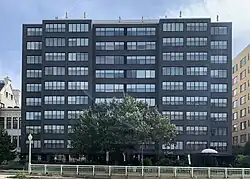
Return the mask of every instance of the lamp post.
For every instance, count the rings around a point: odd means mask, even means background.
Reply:
[[[141,157],[142,167],[144,164],[143,165],[144,162],[144,142],[143,142],[141,150]]]
[[[28,159],[28,172],[30,175],[31,171],[31,148],[32,140],[33,138],[31,134],[28,135],[29,145],[29,152],[28,156],[29,154]]]

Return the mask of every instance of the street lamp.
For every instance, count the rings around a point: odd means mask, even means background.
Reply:
[[[141,157],[142,167],[144,164],[143,165],[144,160],[144,142],[143,142],[141,150]]]
[[[31,171],[31,148],[32,140],[33,138],[31,134],[28,135],[29,145],[29,150],[28,163],[28,172],[30,175]]]

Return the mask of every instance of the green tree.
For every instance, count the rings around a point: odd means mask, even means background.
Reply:
[[[248,141],[245,145],[243,149],[245,155],[250,155],[250,141]]]
[[[171,124],[169,120],[159,112],[156,107],[150,107],[145,103],[139,101],[129,96],[125,96],[124,100],[120,102],[115,99],[109,103],[102,103],[96,104],[84,111],[76,121],[77,121],[71,136],[73,150],[79,154],[86,154],[98,152],[119,152],[125,153],[127,149],[133,148],[139,144],[146,143],[155,143],[158,147],[160,143],[168,144],[174,142],[175,134],[175,125]]]
[[[3,161],[7,160],[8,161],[14,159],[15,155],[12,151],[14,149],[14,145],[11,142],[11,138],[5,130],[0,128],[0,165]]]

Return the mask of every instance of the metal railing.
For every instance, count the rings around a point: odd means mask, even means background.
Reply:
[[[195,178],[202,178],[200,177],[207,178],[239,178],[243,179],[246,178],[250,178],[250,168],[220,168],[210,167],[212,168],[206,167],[179,167],[157,166],[117,166],[95,165],[68,165],[46,164],[31,164],[31,170],[32,174],[57,175],[73,176],[77,175],[88,176],[134,176],[139,177],[137,176],[154,177],[163,177],[188,178],[186,177]]]

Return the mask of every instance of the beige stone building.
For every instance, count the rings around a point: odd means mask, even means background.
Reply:
[[[248,45],[244,50],[237,55],[233,61],[232,78],[232,133],[232,139],[233,145],[239,145],[244,146],[246,142],[250,140],[250,45]]]

